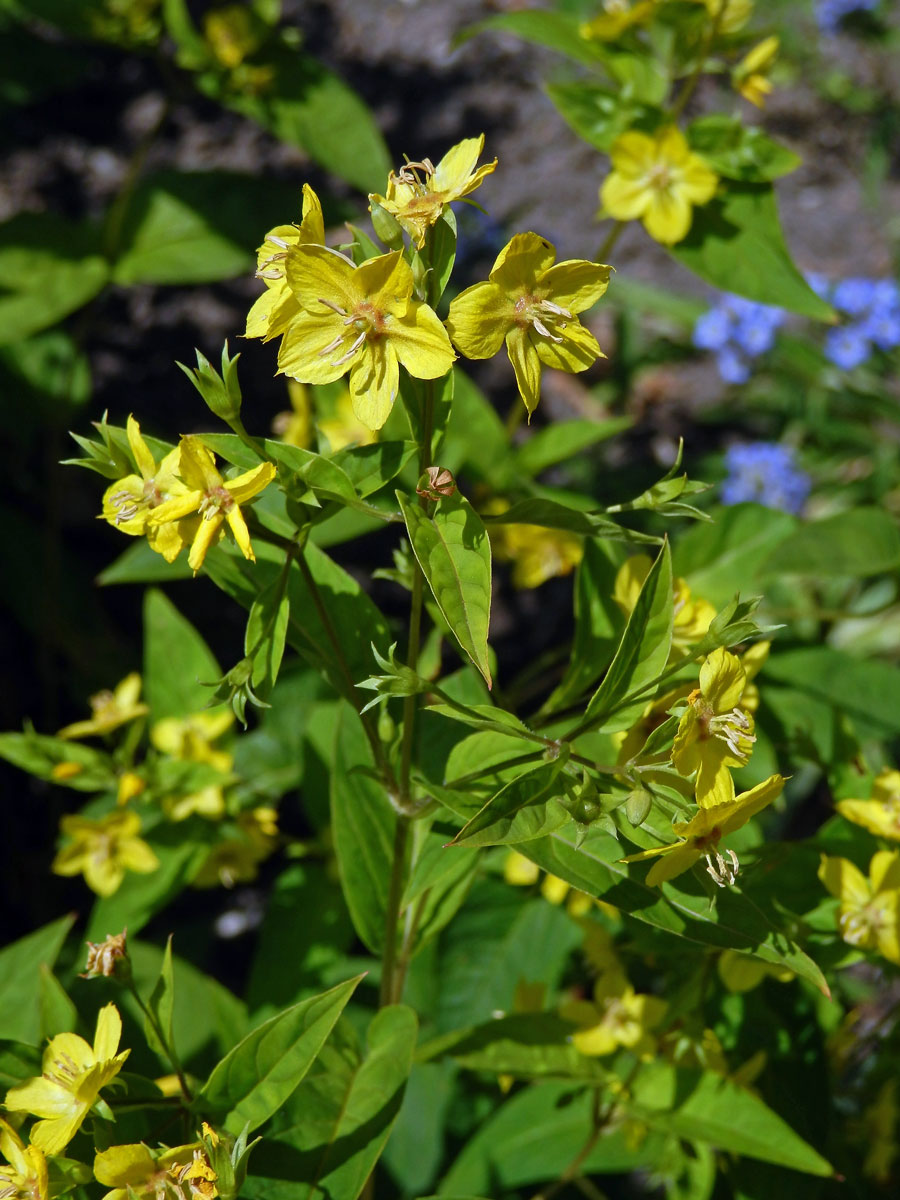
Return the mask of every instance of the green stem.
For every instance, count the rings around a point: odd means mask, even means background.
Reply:
[[[626,223],[621,220],[616,220],[597,252],[594,260],[599,263],[604,263],[614,247],[625,228]]]
[[[596,1087],[593,1097],[590,1132],[584,1144],[554,1184],[535,1194],[531,1200],[549,1200],[579,1176],[582,1166],[596,1144],[608,1119],[608,1110],[601,1113],[600,1102],[600,1089]]]
[[[720,0],[710,28],[702,42],[693,68],[680,94],[675,101],[668,115],[670,121],[674,124],[683,112],[697,85],[709,52],[718,34],[721,22],[729,0]]]
[[[235,415],[228,421],[228,425],[244,444],[262,459],[269,462],[275,463],[275,459],[267,451],[263,442],[248,433],[239,414]]]
[[[147,1021],[153,1029],[169,1061],[178,1080],[185,1102],[189,1105],[193,1103],[193,1096],[174,1046],[163,1030],[156,1016],[144,1001],[139,992],[132,977],[127,985],[134,996]]]
[[[386,909],[385,924],[385,939],[382,962],[379,1008],[399,1002],[396,974],[397,952],[397,940],[410,822],[408,817],[398,813],[394,840],[393,857]]]

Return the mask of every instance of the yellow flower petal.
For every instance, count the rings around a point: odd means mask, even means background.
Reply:
[[[608,174],[600,189],[600,199],[604,210],[610,217],[623,221],[641,218],[650,203],[651,197],[643,178],[627,176],[619,171]]]
[[[131,451],[139,471],[145,480],[153,479],[156,469],[155,461],[140,432],[140,427],[133,415],[129,415],[126,426],[126,431]]]
[[[399,374],[397,357],[391,342],[383,341],[366,343],[354,364],[348,380],[354,413],[360,421],[370,429],[381,429],[390,414],[399,386]]]
[[[533,336],[537,353],[542,363],[552,368],[574,373],[584,371],[594,363],[598,357],[605,357],[594,336],[577,321],[567,322],[564,327],[560,322],[555,328],[562,341],[557,343],[542,336]]]
[[[682,240],[686,235],[690,227],[692,218],[692,210],[687,198],[680,191],[654,191],[643,215],[644,225],[651,237],[665,245],[674,244]]]
[[[515,373],[519,392],[530,415],[536,409],[540,397],[541,364],[536,348],[532,343],[527,330],[514,326],[506,336],[507,351]]]
[[[498,256],[490,273],[490,280],[506,292],[532,291],[536,290],[538,277],[548,271],[555,261],[555,248],[547,240],[532,232],[516,234]]]
[[[465,289],[451,303],[446,325],[453,342],[466,357],[476,360],[490,358],[500,350],[510,325],[514,319],[514,307],[501,287],[491,282],[482,282]]]
[[[208,551],[221,535],[225,515],[220,511],[206,513],[192,544],[188,560],[188,564],[195,573],[200,569]]]
[[[97,1019],[92,1057],[96,1060],[110,1059],[115,1056],[121,1039],[122,1025],[121,1017],[115,1005],[110,1002],[101,1009]]]
[[[322,307],[322,311],[316,314],[304,313],[290,326],[284,334],[278,356],[278,372],[302,382],[321,385],[334,382],[348,371],[348,362],[339,362],[343,352],[343,347],[333,345],[335,339],[346,334],[347,330],[340,315]]]
[[[243,504],[263,490],[270,483],[277,473],[275,465],[269,462],[263,462],[257,466],[225,482],[225,488],[236,504]]]
[[[431,308],[423,303],[413,300],[404,316],[400,317],[392,324],[390,342],[401,365],[415,378],[426,379],[439,378],[449,371],[456,357],[443,324]]]
[[[400,251],[368,259],[356,269],[356,285],[376,308],[394,317],[402,317],[409,305],[414,284],[411,270]]]
[[[357,283],[355,266],[342,255],[324,247],[312,245],[300,245],[289,250],[285,265],[285,276],[300,306],[309,312],[317,314],[324,310],[323,299],[330,301],[346,311],[353,309],[366,296]]]
[[[700,689],[704,697],[718,714],[727,713],[739,704],[747,675],[739,657],[720,647],[708,655],[701,666],[699,676]]]
[[[606,293],[612,268],[608,265],[595,263],[585,260],[566,260],[551,267],[540,280],[541,293],[555,303],[573,313],[581,312],[593,306]]]
[[[251,561],[255,561],[255,555],[251,543],[249,532],[244,518],[239,507],[236,506],[226,513],[226,520],[238,546],[245,558]]]

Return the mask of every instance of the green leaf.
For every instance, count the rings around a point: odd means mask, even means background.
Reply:
[[[866,737],[881,738],[895,736],[900,730],[900,670],[892,664],[858,659],[842,651],[823,646],[791,650],[780,650],[768,660],[763,669],[764,679],[777,681],[805,692],[849,717],[859,733]]]
[[[615,712],[626,695],[639,690],[653,681],[665,667],[671,647],[673,616],[673,586],[670,550],[666,543],[645,579],[608,672],[587,706],[586,717],[594,722],[603,721],[602,727],[611,732],[629,728],[646,703],[646,699]]]
[[[145,1015],[144,1032],[151,1049],[165,1060],[169,1061],[167,1046],[172,1046],[174,999],[174,984],[172,954],[172,934],[167,940],[159,975],[147,1002],[148,1010],[155,1019],[156,1025]],[[166,1040],[165,1044],[157,1033],[157,1025]]]
[[[634,423],[630,416],[622,416],[601,421],[575,420],[554,423],[535,433],[516,450],[515,457],[515,468],[524,476],[533,477],[559,462],[567,461],[579,453],[628,429]]]
[[[694,595],[708,601],[718,608],[728,603],[738,591],[744,594],[760,590],[761,567],[777,547],[798,525],[797,519],[789,514],[752,503],[744,503],[715,510],[713,523],[693,526],[679,538],[673,552],[673,563],[675,574],[685,579]]]
[[[360,937],[373,953],[380,954],[384,943],[389,881],[393,859],[394,834],[397,818],[381,784],[356,768],[372,769],[371,755],[359,720],[345,706],[338,717],[335,746],[335,766],[331,776],[331,796],[332,832],[344,896],[355,927]]]
[[[71,1032],[75,1030],[78,1020],[78,1012],[73,1002],[51,969],[45,964],[40,965],[40,987],[39,994],[40,1016],[40,1040],[43,1042],[61,1032]]]
[[[43,1037],[41,1005],[34,1002],[41,991],[42,968],[52,969],[75,919],[75,914],[70,914],[40,928],[0,950],[0,1023],[5,1039],[37,1045]]]
[[[519,1091],[480,1125],[440,1183],[441,1199],[465,1195],[499,1196],[541,1181],[556,1181],[584,1147],[591,1129],[592,1091],[567,1083],[548,1081]],[[626,1173],[641,1167],[653,1169],[660,1161],[664,1140],[653,1133],[637,1144],[621,1126],[605,1133],[579,1166],[583,1174]]]
[[[0,1043],[0,1089],[5,1090],[26,1080],[41,1075],[41,1050],[36,1046],[26,1045],[13,1040],[3,1039]],[[40,1039],[35,1037],[36,1042]]]
[[[658,112],[655,108],[622,96],[621,89],[612,89],[584,82],[548,85],[544,89],[554,105],[576,134],[601,151],[608,153],[616,139],[629,130],[646,124],[652,127]]]
[[[199,1094],[198,1101],[225,1115],[224,1125],[231,1133],[252,1132],[278,1111],[292,1094],[311,1066],[340,1015],[363,976],[357,976],[320,995],[299,1002],[253,1030],[217,1064]]]
[[[345,1034],[329,1043],[285,1110],[281,1125],[254,1160],[255,1175],[249,1177],[242,1194],[250,1200],[356,1200],[380,1155],[399,1112],[411,1066],[418,1024],[412,1009],[399,1005],[382,1009],[370,1022],[365,1053]]]
[[[440,450],[440,464],[456,473],[463,465],[480,481],[491,483],[494,489],[500,489],[514,482],[512,456],[506,431],[494,407],[466,373],[456,365],[452,370],[454,382],[453,404],[443,443]]]
[[[467,1069],[512,1075],[524,1079],[559,1078],[589,1082],[604,1082],[611,1078],[609,1067],[595,1058],[581,1054],[572,1043],[573,1025],[551,1012],[513,1014],[497,1018],[469,1029],[457,1030],[422,1045],[417,1054],[417,1061],[428,1062],[448,1056]]]
[[[117,775],[108,756],[92,747],[73,741],[42,735],[28,730],[23,733],[0,733],[0,757],[32,775],[75,790],[93,792],[116,787]],[[61,763],[75,763],[81,768],[78,773],[61,780],[54,779],[53,769]]]
[[[250,682],[255,693],[263,700],[267,700],[277,679],[283,657],[290,612],[290,600],[275,581],[260,593],[250,610],[245,633],[245,653],[253,658],[253,664]]]
[[[97,582],[102,586],[127,583],[165,583],[193,577],[193,572],[188,563],[186,555],[182,555],[172,563],[168,563],[161,555],[153,551],[143,537],[133,543],[97,576]]]
[[[413,905],[418,916],[414,949],[415,954],[450,922],[465,900],[479,865],[480,856],[476,854],[456,854],[448,851],[447,845],[456,831],[455,826],[435,820],[424,836],[417,830],[421,843],[402,897],[401,913]]]
[[[490,688],[491,680],[487,643],[491,601],[491,565],[490,544],[483,522],[465,498],[458,491],[453,497],[444,497],[437,503],[431,516],[416,505],[408,504],[405,496],[398,491],[397,496],[405,519],[412,548],[440,610],[464,651],[481,673]]]
[[[0,225],[0,344],[16,342],[54,324],[92,299],[106,284],[109,272],[108,264],[100,252],[99,241],[94,230],[48,213],[22,213]]]
[[[687,128],[688,139],[692,149],[700,154],[716,173],[727,178],[752,183],[769,182],[794,170],[801,164],[802,159],[786,147],[773,140],[759,127],[746,126],[738,119],[719,113],[705,116],[693,121]]]
[[[498,14],[465,29],[457,40],[464,41],[482,32],[495,30],[513,34],[525,40],[558,52],[587,65],[597,65],[598,56],[591,42],[579,36],[577,21],[565,14],[535,9],[528,9]]]
[[[866,577],[894,570],[900,563],[900,533],[893,518],[881,508],[861,507],[803,524],[777,546],[761,565],[760,577],[770,578],[787,575]]]
[[[502,513],[484,517],[488,527],[501,524],[530,524],[548,528],[560,529],[586,536],[601,537],[630,543],[660,545],[660,537],[640,533],[622,527],[603,512],[587,512],[571,508],[555,500],[540,498],[529,498],[515,503]]]
[[[384,1152],[382,1161],[404,1194],[411,1197],[433,1187],[438,1176],[445,1152],[446,1131],[450,1106],[455,1097],[453,1064],[414,1064],[410,1074],[401,1108]]]
[[[314,591],[295,562],[290,571],[288,586],[290,605],[287,640],[313,667],[324,672],[338,694],[359,702],[353,680],[365,678],[371,671],[371,645],[387,646],[392,640],[385,619],[357,581],[315,545],[307,544],[303,553]],[[204,569],[220,588],[249,610],[262,588],[268,587],[283,567],[284,551],[260,541],[256,547],[257,563],[251,563],[220,547],[210,550]]]
[[[711,1071],[682,1068],[660,1061],[641,1065],[630,1082],[627,1106],[629,1113],[656,1128],[683,1138],[704,1141],[721,1150],[751,1157],[814,1175],[827,1177],[834,1173],[831,1165],[753,1092]]]
[[[332,456],[332,462],[341,468],[350,480],[358,495],[364,498],[376,492],[395,477],[415,455],[417,448],[415,443],[410,441],[386,441],[363,446],[354,446],[343,448]]]
[[[568,812],[559,801],[564,789],[558,777],[564,764],[561,759],[525,772],[507,784],[491,797],[476,815],[472,817],[454,839],[452,845],[472,847],[523,842],[549,833],[563,825],[569,818]]]
[[[427,300],[432,308],[436,308],[443,294],[451,275],[456,257],[457,237],[457,224],[455,215],[450,207],[446,207],[432,228],[422,254],[430,272],[427,281]]]
[[[146,594],[144,604],[144,693],[154,721],[169,717],[187,716],[206,707],[210,697],[210,689],[204,685],[216,680],[222,673],[212,654],[198,632],[161,591],[151,588]]]
[[[604,541],[590,539],[585,542],[583,557],[576,570],[574,593],[574,608],[575,628],[569,663],[562,680],[544,705],[542,711],[552,711],[565,708],[592,686],[609,664],[614,654],[617,638],[623,626],[624,616],[612,598],[618,565],[611,547]]]
[[[266,87],[255,94],[249,90],[243,93],[224,88],[218,75],[199,76],[197,81],[202,90],[271,131],[278,139],[302,147],[319,164],[366,193],[383,188],[391,167],[389,154],[372,114],[360,97],[345,83],[314,58],[287,45],[271,41],[254,58],[254,64],[272,74]]]
[[[565,829],[538,840],[522,844],[518,850],[549,873],[564,879],[576,888],[612,904],[653,927],[701,944],[737,949],[774,965],[784,966],[813,983],[825,996],[830,994],[822,972],[807,954],[772,922],[758,904],[734,889],[724,889],[717,894],[715,907],[710,906],[708,895],[688,873],[660,888],[650,888],[642,881],[647,869],[643,864],[622,864],[623,848],[612,836],[592,831],[578,850],[574,845],[575,833]]]
[[[792,260],[782,235],[774,193],[771,184],[745,184],[729,182],[722,192],[706,205],[695,208],[691,228],[686,238],[669,249],[678,261],[715,287],[822,321],[834,321],[834,310],[813,292]]]

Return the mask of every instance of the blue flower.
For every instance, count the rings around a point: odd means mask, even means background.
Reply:
[[[893,310],[888,309],[880,312],[874,312],[865,320],[860,328],[861,333],[882,350],[888,350],[896,348],[900,343],[900,308]]]
[[[876,294],[876,281],[861,277],[851,277],[836,283],[832,299],[834,306],[851,316],[860,316],[869,311],[873,304]]]
[[[715,306],[700,316],[694,325],[693,342],[697,348],[715,351],[719,374],[725,382],[736,384],[747,382],[751,372],[750,360],[770,349],[774,343],[776,331],[786,317],[783,310],[746,299],[737,295],[723,294]]]
[[[871,342],[858,324],[850,324],[829,330],[825,337],[824,350],[826,355],[835,365],[844,370],[851,370],[866,361],[871,353]]]
[[[721,502],[728,505],[751,501],[794,514],[800,512],[810,492],[811,484],[810,477],[796,466],[792,448],[774,443],[760,442],[747,444],[733,444],[726,452],[724,461],[729,474],[721,488]]]
[[[853,12],[864,11],[871,11],[877,6],[878,0],[818,0],[816,8],[816,18],[820,29],[824,32],[832,35],[837,33],[845,17]]]

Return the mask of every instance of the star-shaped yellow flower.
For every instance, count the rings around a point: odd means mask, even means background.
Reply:
[[[470,359],[486,359],[497,353],[505,341],[521,395],[530,415],[536,409],[540,394],[542,364],[569,372],[582,372],[600,357],[605,357],[593,335],[581,325],[576,315],[594,305],[607,290],[611,267],[583,260],[570,260],[555,264],[556,251],[548,241],[531,232],[515,235],[497,257],[488,280],[465,289],[450,305],[447,326],[455,346]]]
[[[194,532],[193,522],[171,522],[161,525],[149,525],[151,511],[167,500],[184,493],[186,489],[177,476],[178,450],[174,448],[157,464],[141,433],[139,423],[130,415],[127,422],[126,431],[132,454],[140,473],[127,476],[112,484],[104,493],[102,515],[106,521],[123,532],[133,536],[139,536],[146,533],[150,547],[169,562],[173,561]]]
[[[778,54],[779,40],[777,36],[770,36],[752,48],[744,58],[735,68],[732,74],[733,85],[744,98],[758,107],[763,107],[768,96],[774,90],[769,74]]]
[[[601,1057],[611,1054],[620,1047],[624,1047],[641,1056],[649,1056],[655,1048],[655,1040],[650,1032],[662,1022],[667,1006],[663,999],[647,994],[638,994],[620,971],[612,970],[603,973],[595,985],[594,1001],[573,1001],[561,1006],[559,1015],[579,1027],[572,1037],[573,1043],[581,1054]]]
[[[159,867],[159,860],[149,845],[138,836],[141,828],[140,818],[134,811],[120,809],[98,820],[72,814],[62,817],[60,824],[60,833],[72,839],[71,843],[58,852],[51,866],[53,872],[62,876],[74,876],[83,873],[87,884],[97,895],[110,896],[119,888],[126,872],[151,873]]]
[[[151,512],[150,524],[161,524],[199,512],[202,517],[191,547],[188,562],[195,573],[199,570],[209,549],[221,535],[223,523],[227,522],[238,546],[246,558],[255,561],[248,530],[240,506],[263,490],[276,475],[276,467],[268,461],[230,480],[225,480],[216,468],[214,455],[197,436],[182,437],[179,447],[179,474],[187,489],[185,494],[167,501]]]
[[[719,178],[700,156],[691,151],[684,136],[676,126],[667,126],[651,135],[635,130],[628,131],[617,139],[610,152],[613,170],[606,178],[600,190],[600,199],[606,214],[619,220],[642,219],[647,232],[656,240],[667,245],[679,242],[687,235],[691,225],[693,207],[707,203],[715,193]]]
[[[114,690],[104,690],[90,697],[92,715],[90,719],[73,723],[60,730],[57,736],[66,740],[105,734],[149,712],[148,706],[139,700],[142,683],[140,674],[132,672],[117,684]]]
[[[9,1111],[29,1113],[41,1118],[30,1133],[33,1144],[48,1155],[59,1154],[79,1129],[102,1089],[119,1073],[130,1051],[117,1052],[122,1028],[121,1018],[114,1004],[108,1004],[99,1012],[93,1046],[74,1033],[62,1033],[51,1039],[43,1055],[41,1077],[32,1079],[7,1091],[5,1106]]]
[[[696,803],[702,808],[711,808],[734,800],[734,785],[729,768],[746,765],[755,740],[753,719],[740,705],[746,682],[746,670],[738,656],[720,647],[706,658],[700,669],[699,686],[688,698],[688,705],[680,720],[673,745],[672,762],[679,773],[687,777],[696,771]]]
[[[684,579],[678,577],[673,580],[674,613],[671,658],[679,657],[690,645],[701,640],[708,631],[710,623],[716,614],[715,608],[707,601],[699,597],[693,597],[690,588]],[[642,587],[652,566],[652,559],[646,554],[631,556],[619,569],[614,586],[613,599],[626,616],[630,616]]]
[[[428,229],[436,223],[447,205],[468,195],[496,168],[497,160],[475,167],[484,147],[484,134],[476,138],[465,139],[450,149],[435,168],[428,158],[419,163],[408,163],[397,173],[390,173],[385,197],[373,193],[369,199],[391,213],[420,250],[424,245]]]
[[[589,21],[582,23],[579,27],[579,35],[586,40],[611,41],[617,40],[628,28],[648,22],[654,15],[658,0],[604,0],[601,12]]]
[[[259,250],[256,276],[265,282],[266,290],[256,301],[248,314],[245,336],[262,338],[267,341],[282,334],[299,312],[299,305],[285,278],[285,263],[289,250],[294,246],[307,244],[324,245],[324,222],[321,204],[316,194],[308,184],[304,184],[301,225],[281,225],[271,230]]]
[[[650,870],[646,879],[648,885],[653,886],[673,878],[687,870],[702,858],[707,858],[707,870],[718,885],[733,883],[738,870],[737,856],[729,850],[730,865],[717,850],[721,839],[746,824],[748,820],[775,800],[783,788],[784,780],[781,775],[774,775],[765,781],[726,804],[722,804],[712,809],[700,809],[689,823],[675,823],[673,830],[681,840],[675,843],[642,851],[621,861],[633,862],[655,857],[660,859]]]
[[[18,1134],[6,1120],[0,1117],[0,1154],[5,1161],[0,1161],[0,1195],[6,1200],[48,1200],[49,1194],[48,1169],[44,1152],[35,1145],[25,1146]]]
[[[900,964],[900,937],[897,932],[900,921],[900,850],[877,852],[870,861],[868,880],[850,860],[822,855],[818,875],[828,891],[840,900],[839,927],[842,938],[849,944],[863,948],[875,948],[889,961]]]
[[[873,783],[871,799],[846,799],[839,802],[836,807],[838,812],[847,819],[862,826],[877,835],[893,840],[900,840],[900,771],[892,768],[883,769]]]
[[[142,1143],[114,1146],[95,1155],[94,1176],[99,1183],[112,1189],[101,1200],[156,1200],[160,1197],[191,1197],[197,1200],[211,1200],[218,1195],[216,1174],[203,1147],[198,1143],[167,1149],[153,1150]],[[179,1185],[190,1183],[188,1189]]]
[[[301,310],[284,334],[278,360],[279,371],[303,383],[329,384],[348,372],[354,414],[370,429],[380,429],[387,419],[398,392],[400,364],[415,378],[434,379],[446,374],[455,358],[447,333],[434,311],[427,304],[413,299],[414,275],[399,251],[369,259],[358,267],[334,250],[303,244],[288,253],[285,275]]]

